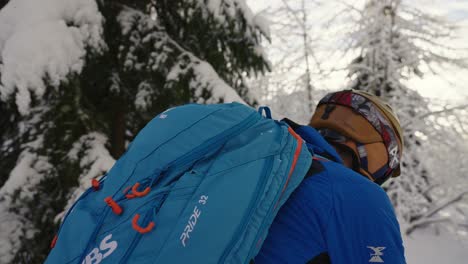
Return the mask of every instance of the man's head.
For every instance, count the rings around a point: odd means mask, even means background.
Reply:
[[[346,90],[329,94],[320,101],[311,120],[310,125],[319,131],[327,141],[331,143],[343,158],[346,165],[377,183],[381,184],[391,177],[397,177],[400,173],[400,163],[403,147],[403,136],[399,121],[390,106],[375,96],[362,91]]]

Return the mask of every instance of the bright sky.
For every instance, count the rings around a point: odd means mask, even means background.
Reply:
[[[408,81],[409,87],[417,90],[424,96],[435,99],[452,101],[454,104],[466,103],[468,96],[468,70],[446,69],[441,76],[434,76],[427,73],[423,80],[416,77]],[[419,7],[421,11],[440,15],[458,23],[461,29],[457,33],[458,39],[448,44],[458,47],[464,47],[468,49],[468,0],[413,0],[410,3]],[[250,7],[256,13],[266,9],[280,5],[283,0],[246,0]],[[326,87],[334,89],[340,89],[346,82],[345,78],[346,72],[337,72],[322,83]],[[311,18],[320,16],[327,12],[331,13],[335,10],[325,8],[318,8],[311,14]],[[346,0],[359,8],[366,1],[362,0]],[[340,63],[345,66],[349,61],[342,59]],[[333,43],[329,43],[328,46],[333,46]],[[332,0],[326,3],[332,3]]]

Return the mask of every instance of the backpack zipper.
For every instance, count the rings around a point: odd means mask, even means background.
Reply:
[[[90,187],[82,193],[79,197],[68,210],[64,217],[62,218],[63,220],[58,229],[56,233],[57,239],[65,222],[68,216],[73,210],[78,203],[80,201],[86,197],[89,193],[94,191],[93,187]],[[102,184],[106,178],[107,176],[107,172],[99,181],[102,187]]]
[[[111,208],[106,206],[103,213],[102,213],[101,217],[100,217],[95,229],[93,231],[91,237],[94,239],[96,237],[101,225],[108,214],[110,212]],[[80,257],[80,261],[77,263],[83,263],[83,261],[90,248],[90,243],[92,240],[90,239],[87,244],[84,251],[83,252]]]
[[[182,167],[193,160],[193,157],[197,157],[204,153],[208,149],[212,146],[220,143],[224,139],[236,134],[241,131],[249,127],[255,123],[259,118],[258,113],[254,112],[246,119],[237,125],[213,138],[204,143],[185,155],[170,163],[163,171],[165,171],[169,168],[178,168]],[[122,264],[126,262],[135,248],[138,244],[141,238],[142,234],[137,233],[124,256],[122,258],[120,262],[118,262]],[[165,199],[161,199],[163,200],[155,210],[159,211],[159,208],[163,205]],[[149,220],[145,217],[145,223]],[[169,174],[170,170],[166,173]]]
[[[271,214],[272,210],[275,210],[282,196],[288,185],[290,177],[291,177],[294,172],[295,166],[301,152],[302,147],[302,143],[298,141],[303,139],[297,139],[293,134],[292,136],[296,138],[295,143],[296,141],[296,146],[294,147],[295,151],[292,158],[289,163],[288,168],[290,168],[289,172],[288,173],[288,177],[283,177],[283,181],[281,186],[283,186],[281,191],[276,194],[275,199],[275,203],[271,205],[267,213],[267,216]],[[262,228],[257,234],[254,240],[254,244],[249,251],[247,261],[251,261],[249,260],[256,256],[252,256],[253,251],[257,247],[257,243],[259,243],[260,236],[262,236],[265,228]],[[262,221],[260,227],[264,227],[267,217],[265,217]]]
[[[288,177],[286,178],[286,182],[281,192],[281,195],[275,205],[275,209],[277,207],[280,199],[281,199],[284,192],[295,169],[298,160],[301,152],[302,151],[303,139],[297,134],[295,132],[291,127],[288,127],[288,130],[291,135],[297,140],[293,141],[296,142],[296,145],[294,154],[290,168],[290,170],[288,173]]]
[[[209,150],[213,145],[217,145],[227,138],[238,133],[247,128],[253,125],[258,120],[262,118],[257,112],[254,112],[248,116],[248,117],[238,124],[231,128],[208,140],[188,153],[170,163],[161,171],[166,171],[171,169],[169,168],[179,168],[189,163],[193,160],[193,157],[197,157]],[[106,208],[106,210],[101,217],[92,234],[85,249],[80,258],[80,264],[85,256],[85,255],[88,250],[91,243],[95,239],[97,234],[101,227],[102,223],[107,215],[110,208]],[[127,260],[131,253],[138,243],[142,234],[138,234],[134,238],[129,248],[122,259],[120,263],[124,263],[123,261]],[[147,222],[147,218],[145,215],[145,222]]]
[[[218,141],[224,137],[226,137],[229,135],[234,134],[256,122],[257,120],[263,118],[260,114],[255,111],[253,111],[248,117],[236,125],[222,132],[216,136],[204,142],[188,153],[171,162],[162,169],[155,170],[154,174],[159,173],[159,175],[165,172],[172,167],[180,164],[188,158],[190,158],[195,155],[194,151],[200,152],[205,151],[212,145],[211,143],[214,139]],[[135,170],[135,165],[131,174],[126,180],[118,189],[119,190],[127,183],[133,174]],[[208,115],[211,115],[223,109],[218,110],[213,112]],[[157,183],[159,179],[156,179],[152,181]],[[118,191],[111,196],[113,197],[120,191]],[[142,160],[146,159],[151,154],[142,159]],[[141,160],[136,163],[138,164]]]
[[[191,151],[187,153],[175,160],[171,162],[162,169],[157,169],[152,175],[157,175],[156,178],[151,180],[149,186],[152,187],[159,184],[168,185],[172,182],[176,180],[176,178],[172,178],[166,179],[166,182],[160,183],[161,175],[170,175],[173,169],[177,169],[182,170],[183,167],[191,163],[194,159],[194,157],[198,157],[202,155],[206,155],[208,150],[213,146],[218,145],[224,141],[226,141],[225,139],[230,137],[249,127],[254,124],[257,120],[261,118],[257,112],[253,112],[244,120],[238,124],[210,139],[201,144]],[[118,201],[126,199],[124,193],[123,197],[116,199]],[[143,187],[147,185],[141,186]]]
[[[133,241],[132,242],[129,246],[126,252],[119,262],[120,264],[126,263],[126,262],[135,248],[138,244],[143,234],[137,233],[134,237]],[[163,197],[161,199],[157,206],[152,209],[148,211],[144,218],[143,223],[146,224],[151,219],[151,215],[152,215],[154,211],[154,215],[156,216],[162,206],[168,195],[168,193],[165,193]]]
[[[210,149],[214,146],[218,145],[228,140],[225,139],[237,134],[243,130],[251,126],[262,117],[256,112],[252,112],[245,120],[231,128],[208,140],[188,153],[168,164],[162,171],[165,171],[168,175],[174,169],[181,169],[195,159],[193,158],[199,156],[208,154]],[[174,179],[169,179],[168,182],[174,181]]]
[[[238,237],[243,233],[240,231],[244,230],[246,225],[251,217],[254,208],[254,204],[257,204],[260,197],[260,190],[264,189],[266,183],[267,175],[270,174],[273,166],[273,160],[276,155],[272,155],[267,158],[266,163],[263,169],[262,173],[262,177],[261,181],[257,185],[255,191],[255,198],[250,203],[247,212],[242,219],[242,223],[237,229],[234,236],[231,239],[228,246],[224,252],[219,263],[225,263],[226,259],[228,255],[232,250],[236,241],[238,240]]]

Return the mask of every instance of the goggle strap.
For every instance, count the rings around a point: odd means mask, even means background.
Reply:
[[[367,171],[368,171],[368,159],[367,152],[364,145],[360,143],[356,143],[359,156],[360,164],[361,168],[362,168]]]
[[[379,184],[380,185],[390,178],[390,176],[392,169],[386,164],[379,169],[379,170],[374,173],[375,183]]]

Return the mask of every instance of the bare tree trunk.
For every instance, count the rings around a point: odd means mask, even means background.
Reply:
[[[390,27],[390,32],[388,41],[388,45],[392,48],[394,39],[395,29],[394,30],[395,23],[395,19],[397,10],[399,3],[399,1],[394,2],[394,6],[391,2],[389,6],[384,7],[383,14],[386,16],[390,16],[390,20],[391,20],[389,27]],[[381,96],[385,98],[392,88],[388,86],[389,80],[389,68],[388,66],[390,62],[388,57],[386,57],[387,61],[385,65],[384,80],[382,81],[383,89],[381,89],[382,93]]]
[[[0,0],[0,10],[10,1],[8,0]]]
[[[308,31],[307,32],[308,26],[308,19],[307,12],[305,4],[306,4],[306,0],[301,0],[301,5],[300,10],[296,11],[292,8],[286,0],[282,0],[283,4],[286,9],[286,11],[290,16],[297,24],[300,28],[302,33],[302,38],[303,44],[302,42],[303,57],[306,65],[305,76],[304,75],[306,84],[305,87],[307,93],[308,107],[309,111],[312,111],[313,106],[312,95],[313,90],[311,74],[311,70],[310,63],[311,59],[315,59],[313,52],[308,48],[310,39]],[[300,12],[302,16],[298,15]]]
[[[308,45],[307,22],[307,13],[305,10],[305,0],[302,0],[301,3],[302,7],[301,12],[302,10],[302,25],[303,25],[302,29],[303,34],[304,56],[306,64],[306,87],[308,98],[308,107],[311,112],[313,107],[312,96],[312,89],[310,72],[309,59],[310,53],[309,55]]]

